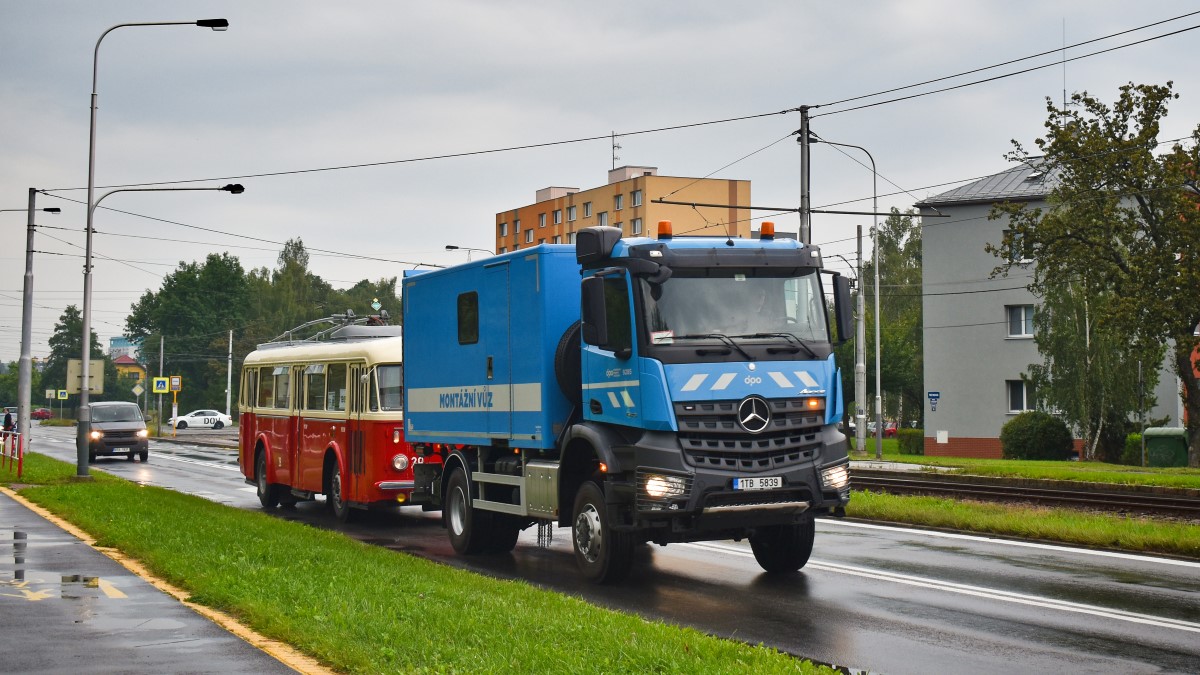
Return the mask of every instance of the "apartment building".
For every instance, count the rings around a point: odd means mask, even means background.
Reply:
[[[496,213],[495,252],[502,253],[545,243],[573,243],[575,231],[587,226],[610,226],[620,228],[626,236],[656,236],[658,220],[671,220],[675,235],[717,235],[750,238],[750,181],[662,176],[658,175],[656,167],[624,166],[608,172],[608,184],[586,190],[570,187],[548,187],[537,191],[533,204]],[[687,205],[655,203],[656,199],[687,203]]]

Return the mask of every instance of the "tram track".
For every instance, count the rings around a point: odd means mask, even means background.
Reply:
[[[1032,503],[1119,512],[1133,512],[1200,520],[1200,494],[1195,490],[1163,488],[1142,489],[1132,486],[1127,489],[1112,484],[1076,483],[1065,481],[1030,481],[997,479],[973,476],[928,474],[914,475],[907,473],[870,470],[852,470],[851,475],[852,489],[910,495],[918,494],[987,501]]]

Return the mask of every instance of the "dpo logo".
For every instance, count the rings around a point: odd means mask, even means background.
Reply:
[[[762,378],[754,376],[748,376],[744,378],[744,384],[751,386],[763,383],[762,382]]]

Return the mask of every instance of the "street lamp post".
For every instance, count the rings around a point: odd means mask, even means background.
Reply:
[[[463,250],[467,251],[468,261],[471,261],[471,253],[472,251],[484,253],[488,255],[494,255],[493,251],[478,248],[464,247],[453,245],[446,245],[444,250]]]
[[[880,337],[881,333],[879,303],[879,270],[880,266],[878,240],[877,171],[875,161],[871,153],[861,146],[833,142],[811,136],[809,141],[824,143],[835,146],[854,148],[860,150],[866,154],[870,160],[873,179],[873,205],[872,209],[874,221],[872,232],[874,278],[875,349],[875,420],[876,460],[882,460],[882,436],[883,432],[880,363]]]
[[[89,374],[91,333],[90,326],[91,282],[91,236],[90,223],[93,218],[89,217],[88,247],[86,251],[85,270],[85,288],[83,322],[83,343],[81,359],[81,374],[77,440],[77,477],[88,477],[88,449],[90,441],[90,412],[88,408],[90,385]],[[106,197],[119,192],[213,191],[224,191],[233,194],[241,194],[245,188],[239,184],[229,184],[219,187],[115,188],[103,194],[89,208],[93,211]]]
[[[89,151],[88,162],[87,197],[88,206],[86,215],[85,240],[84,292],[82,316],[82,369],[77,439],[77,477],[88,477],[88,452],[90,428],[90,413],[88,407],[88,376],[90,363],[91,277],[93,218],[95,208],[99,201],[94,199],[95,157],[98,57],[101,41],[112,31],[120,27],[191,25],[209,28],[215,31],[224,31],[228,29],[229,23],[225,18],[190,21],[158,22],[141,22],[118,24],[106,29],[97,40],[94,50],[92,88],[90,99]]]
[[[18,373],[18,416],[17,427],[25,436],[27,448],[30,437],[31,405],[31,382],[32,368],[31,345],[33,271],[33,247],[35,227],[34,218],[37,189],[29,187],[29,199],[27,209],[0,209],[0,211],[19,211],[23,210],[28,211],[26,245],[26,255],[22,302],[22,322],[21,345]],[[48,207],[39,210],[48,213],[60,213],[61,209],[57,207]]]

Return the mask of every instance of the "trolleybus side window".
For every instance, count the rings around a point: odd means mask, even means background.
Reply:
[[[305,368],[305,410],[324,410],[324,404],[326,385],[325,364],[311,364]]]
[[[274,378],[270,368],[262,368],[259,373],[258,382],[258,386],[257,407],[272,407],[274,400]]]
[[[283,409],[287,409],[289,405],[290,374],[288,366],[279,366],[273,369],[274,389],[275,394],[273,407]]]
[[[347,407],[347,365],[343,363],[329,364],[327,374],[326,409],[332,411],[345,411]]]
[[[254,406],[256,402],[256,398],[258,390],[257,377],[258,372],[257,368],[249,368],[244,370],[244,378],[243,387],[241,393],[241,404],[247,406]]]

